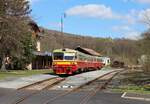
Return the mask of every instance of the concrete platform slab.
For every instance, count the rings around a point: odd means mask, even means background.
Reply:
[[[0,88],[5,88],[18,89],[29,85],[40,81],[46,80],[52,78],[59,77],[57,76],[46,74],[40,74],[38,75],[29,76],[27,77],[15,78],[3,80],[0,80]]]
[[[59,84],[59,85],[52,88],[52,90],[69,90],[77,88],[91,81],[97,79],[95,78],[99,78],[99,77],[111,72],[115,71],[117,69],[113,70],[100,70],[88,72],[84,73],[69,77],[64,81]],[[120,70],[122,69],[118,69],[118,71]]]

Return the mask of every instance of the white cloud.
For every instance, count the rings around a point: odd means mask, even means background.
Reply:
[[[133,0],[138,2],[141,3],[150,3],[150,0]]]
[[[150,3],[150,0],[123,0],[123,2],[136,2],[145,4]]]
[[[114,26],[113,25],[112,30],[117,32],[124,31],[130,31],[131,30],[129,26],[127,25],[124,25],[120,26]]]
[[[141,38],[141,33],[136,31],[131,31],[125,34],[125,38],[135,40],[137,40]]]
[[[136,25],[142,26],[142,23],[146,23],[150,26],[150,9],[141,10],[141,11],[136,10],[132,9],[134,10],[129,10],[131,11],[127,14],[123,16],[122,14],[122,19],[120,20],[124,21],[119,25],[113,26],[112,29],[114,32],[117,32],[123,35],[123,37],[130,39],[136,40],[141,38],[141,34],[142,32],[140,29],[139,31],[137,27],[136,29]],[[148,19],[149,23],[149,25],[147,22]]]
[[[143,10],[139,11],[139,10],[132,9],[128,12],[129,13],[121,16],[122,17],[121,20],[122,20],[124,24],[129,25],[136,25],[144,21],[145,20],[147,19],[145,18],[149,18],[150,20],[150,9]]]
[[[131,25],[132,23],[132,25],[136,23],[137,21],[137,17],[139,12],[138,11],[133,9],[131,10],[130,10],[128,14],[120,14],[116,12],[115,12],[110,8],[112,7],[107,7],[104,5],[92,4],[88,4],[86,5],[82,5],[76,6],[71,8],[66,11],[67,15],[76,16],[89,17],[93,17],[103,19],[116,19],[121,20],[121,21]]]
[[[122,34],[123,37],[128,39],[137,40],[141,38],[141,33],[143,33],[139,31],[134,29],[134,25],[133,27],[129,25],[117,25],[112,27],[112,31],[116,32],[120,34]]]
[[[93,17],[105,19],[109,19],[120,18],[120,16],[114,13],[110,7],[106,7],[105,5],[92,4],[88,4],[86,5],[82,5],[76,6],[72,8],[70,8],[70,9],[66,11],[67,15],[76,15],[88,17]]]
[[[144,23],[145,23],[150,23],[150,9],[145,9],[147,10],[143,10],[139,12],[139,20]],[[149,25],[150,25],[150,24],[149,24]]]
[[[136,19],[133,15],[129,14],[122,16],[122,20],[127,24],[128,24],[132,25],[136,23]]]

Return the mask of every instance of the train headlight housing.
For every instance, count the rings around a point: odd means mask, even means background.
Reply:
[[[78,63],[75,62],[71,62],[71,65],[76,65]]]
[[[56,65],[57,63],[58,62],[53,62],[53,65]]]

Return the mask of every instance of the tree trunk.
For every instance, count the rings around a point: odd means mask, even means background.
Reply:
[[[6,57],[4,57],[3,56],[2,61],[1,71],[7,71],[5,65]]]

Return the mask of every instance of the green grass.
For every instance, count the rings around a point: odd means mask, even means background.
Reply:
[[[110,85],[110,89],[112,89],[112,91],[126,92],[137,93],[150,94],[150,84],[149,86],[150,82],[150,73],[146,72],[148,73],[145,73],[141,70],[127,70],[126,68],[126,70],[120,73],[113,79],[111,84]]]
[[[146,94],[150,94],[150,90],[145,89],[143,86],[135,86],[131,85],[133,86],[127,86],[115,88],[112,89],[112,91],[117,92],[126,92],[135,93]]]
[[[21,77],[33,75],[40,74],[49,73],[53,73],[52,70],[10,70],[6,72],[1,72],[0,70],[0,80],[10,77]]]

